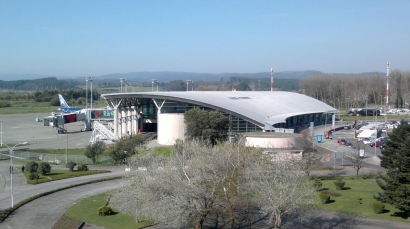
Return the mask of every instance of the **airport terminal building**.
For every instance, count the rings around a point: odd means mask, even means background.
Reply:
[[[193,108],[198,108],[211,111],[215,110],[221,112],[230,120],[231,126],[229,132],[236,134],[245,133],[268,132],[281,133],[282,135],[296,133],[305,128],[312,122],[318,125],[331,122],[331,115],[338,110],[320,101],[302,94],[282,91],[186,91],[182,92],[143,92],[125,93],[103,94],[102,96],[110,107],[114,109],[114,119],[112,127],[113,134],[119,137],[140,132],[157,132],[158,144],[171,145],[178,139],[184,139],[185,126],[184,121],[184,112]]]

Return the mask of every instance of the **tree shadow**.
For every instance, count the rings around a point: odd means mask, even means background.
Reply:
[[[357,226],[361,224],[362,220],[358,217],[339,213],[332,212],[328,212],[320,210],[315,207],[311,207],[313,208],[305,209],[301,208],[300,210],[294,213],[287,215],[283,219],[284,224],[282,228],[303,229],[307,228],[324,229],[332,228],[333,229],[344,229],[357,228]]]
[[[387,209],[383,209],[381,213],[382,214],[389,213],[391,211]]]
[[[407,219],[408,215],[407,216],[406,212],[395,212],[392,214],[390,215],[394,217],[399,217],[403,219]]]
[[[352,188],[348,187],[343,187],[342,190],[350,190]]]
[[[331,199],[326,203],[328,204],[336,202],[335,200]]]

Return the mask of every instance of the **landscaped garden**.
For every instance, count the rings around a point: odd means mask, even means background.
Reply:
[[[68,170],[58,169],[50,169],[52,168],[48,162],[42,162],[38,163],[33,161],[27,162],[24,168],[24,173],[22,167],[17,167],[18,170],[23,173],[26,179],[28,184],[37,184],[47,182],[64,179],[75,177],[95,174],[111,172],[108,170],[88,170],[87,166],[82,164],[77,166],[77,170],[73,169],[77,164],[73,162],[68,163],[67,166]]]
[[[393,206],[385,203],[385,206],[381,213],[375,213],[373,206],[374,203],[379,202],[373,196],[382,191],[374,178],[366,179],[365,175],[360,177],[343,177],[342,182],[345,182],[344,187],[339,191],[334,183],[336,180],[319,180],[322,184],[320,194],[330,195],[330,199],[326,204],[318,203],[318,206],[322,209],[328,211],[333,211],[356,215],[359,216],[375,218],[385,220],[389,220],[403,222],[408,222],[402,212]]]
[[[75,204],[67,210],[65,214],[69,217],[75,219],[88,223],[97,225],[102,226],[106,228],[119,229],[132,229],[143,228],[147,226],[151,225],[151,223],[147,221],[142,221],[138,223],[136,221],[132,216],[118,212],[114,208],[110,215],[106,215],[104,216],[97,213],[97,210],[106,205],[108,198],[108,194],[104,193],[102,194],[96,195],[85,199]]]

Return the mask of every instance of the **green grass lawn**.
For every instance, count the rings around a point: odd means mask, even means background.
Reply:
[[[30,149],[30,152],[38,153],[51,154],[66,154],[66,149],[59,149],[61,150],[55,149]],[[84,155],[85,151],[85,148],[80,148],[70,149],[71,148],[67,149],[67,154],[70,155]]]
[[[341,115],[340,118],[341,119],[344,121],[352,121],[359,120],[366,121],[366,116],[353,116]],[[406,119],[406,120],[410,119],[410,116],[406,115],[387,115],[387,120],[397,120]],[[377,120],[380,121],[384,121],[386,117],[382,116],[377,116]],[[368,116],[367,118],[368,122],[370,122],[375,118],[372,116]],[[336,113],[336,118],[338,119],[339,117]]]
[[[98,216],[97,209],[105,205],[107,201],[107,194],[103,193],[103,194],[96,195],[85,199],[71,206],[65,213],[68,217],[72,218],[92,224],[108,228],[117,229],[131,229],[142,228],[151,225],[151,222],[144,221],[137,223],[135,219],[131,216],[117,211],[114,208],[114,214],[109,216]]]
[[[68,178],[82,176],[95,174],[111,172],[107,170],[98,170],[78,171],[74,171],[72,172],[68,170],[62,170],[52,169],[50,173],[44,176],[41,176],[40,179],[34,180],[30,180],[29,177],[29,173],[26,171],[23,173],[26,179],[28,184],[35,184],[49,182],[57,180],[66,179]],[[20,172],[21,172],[21,168],[17,168]]]
[[[377,201],[373,198],[375,194],[381,190],[377,184],[375,179],[365,179],[361,178],[355,179],[350,179],[344,178],[345,184],[344,190],[336,190],[334,183],[333,184],[334,180],[327,180],[321,181],[323,184],[322,188],[328,189],[328,191],[340,193],[342,195],[338,197],[330,197],[330,203],[326,204],[318,203],[318,206],[322,209],[328,211],[333,211],[346,213],[361,216],[375,218],[385,220],[389,220],[403,222],[410,222],[405,219],[399,216],[395,216],[396,211],[400,215],[401,211],[390,205],[386,203],[385,211],[384,213],[378,214],[374,213],[372,206],[372,204]],[[359,203],[358,198],[362,198],[362,204]],[[409,226],[410,229],[410,223]]]

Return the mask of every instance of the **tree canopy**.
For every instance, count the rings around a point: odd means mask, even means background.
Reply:
[[[406,213],[408,218],[410,215],[410,126],[406,121],[402,120],[400,125],[389,134],[390,140],[387,140],[382,151],[382,156],[380,156],[381,162],[381,166],[387,169],[386,174],[381,176],[381,178],[377,182],[383,191],[374,197],[382,202],[391,204]]]
[[[217,111],[208,111],[202,110],[198,108],[194,108],[185,112],[185,123],[187,127],[187,131],[186,134],[188,138],[193,139],[202,139],[208,141],[214,145],[219,141],[224,141],[227,137],[227,133],[229,126],[229,120],[221,113]]]

